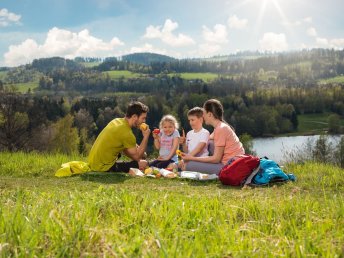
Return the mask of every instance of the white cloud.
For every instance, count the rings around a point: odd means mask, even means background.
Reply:
[[[338,38],[332,39],[322,38],[318,37],[317,39],[316,37],[316,42],[319,47],[330,48],[339,49],[343,49],[344,47],[344,38]]]
[[[228,42],[227,35],[227,30],[225,26],[221,24],[216,24],[214,27],[214,31],[210,30],[208,27],[204,26],[202,28],[202,34],[205,41],[208,42],[220,44],[226,43]]]
[[[312,37],[316,37],[317,36],[317,32],[315,28],[314,27],[310,27],[309,29],[308,27],[307,34]]]
[[[290,21],[283,21],[281,24],[287,27],[296,27],[306,24],[311,24],[312,22],[312,17],[306,17],[300,20]]]
[[[294,22],[290,21],[284,21],[281,23],[283,26],[290,27],[297,27],[303,24],[302,23],[301,21],[292,21]]]
[[[217,54],[218,54],[221,49],[221,46],[216,44],[206,43],[202,44],[200,44],[199,47],[198,52],[198,56],[203,57],[208,57],[213,56]]]
[[[240,19],[235,15],[231,16],[228,20],[228,26],[231,28],[238,29],[242,29],[246,27],[248,23],[248,20],[246,19]]]
[[[0,9],[0,27],[6,27],[13,23],[15,24],[19,24],[20,22],[21,15],[18,15],[14,13],[9,12],[7,9],[3,8],[4,9]]]
[[[142,37],[152,39],[157,38],[161,40],[165,43],[169,45],[174,47],[178,47],[187,46],[195,44],[194,40],[190,37],[186,35],[179,33],[180,34],[174,36],[173,31],[178,28],[178,23],[173,21],[169,19],[167,19],[163,27],[159,26],[155,26],[151,25],[146,28],[146,32],[144,36]]]
[[[278,34],[270,32],[264,34],[262,39],[260,40],[259,41],[260,50],[264,51],[268,51],[275,52],[285,51],[288,49],[288,45],[287,43],[285,34],[282,33]]]
[[[304,43],[301,43],[299,48],[302,49],[310,49],[310,47]]]
[[[307,23],[312,23],[312,17],[306,17],[302,20]]]
[[[329,41],[325,38],[316,38],[316,43],[319,45],[328,46],[329,45]]]
[[[332,46],[334,46],[334,48],[344,48],[344,38],[340,38],[336,39],[333,39],[330,41]]]
[[[161,54],[165,54],[166,56],[167,51],[163,49],[159,49],[152,46],[151,44],[145,43],[143,46],[139,47],[132,47],[129,52],[130,53],[136,53],[147,52]]]
[[[11,45],[8,52],[4,54],[5,64],[9,66],[14,66],[31,62],[35,58],[49,57],[58,56],[68,58],[73,58],[77,56],[91,56],[104,57],[114,55],[117,47],[124,45],[125,44],[115,37],[109,42],[105,42],[101,39],[91,36],[88,30],[83,30],[78,33],[76,33],[54,27],[48,33],[44,44],[40,45],[33,39],[28,39],[17,45]]]

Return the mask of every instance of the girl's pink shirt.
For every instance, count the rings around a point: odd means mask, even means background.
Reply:
[[[245,153],[244,149],[242,145],[242,144],[237,136],[230,126],[223,122],[220,122],[214,129],[211,138],[215,139],[214,140],[214,146],[217,147],[224,147],[224,154],[222,158],[222,163],[225,164],[229,161],[228,160],[237,155],[241,155]]]

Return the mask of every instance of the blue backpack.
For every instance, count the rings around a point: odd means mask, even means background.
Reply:
[[[278,182],[295,181],[296,177],[292,174],[286,174],[275,161],[265,158],[261,158],[260,161],[259,170],[258,170],[256,175],[252,178],[252,183],[256,185],[266,185],[270,183]]]

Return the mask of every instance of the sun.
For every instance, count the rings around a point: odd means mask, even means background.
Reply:
[[[288,24],[288,20],[282,7],[280,3],[283,0],[264,0],[262,1],[258,1],[262,3],[261,4],[259,11],[258,16],[256,23],[256,28],[255,30],[257,33],[261,26],[263,17],[266,17],[266,10],[268,6],[273,6],[279,15],[283,24]],[[253,0],[251,1],[255,1],[257,0]]]

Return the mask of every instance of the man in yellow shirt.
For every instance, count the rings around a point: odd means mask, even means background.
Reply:
[[[147,106],[140,102],[131,102],[128,107],[124,118],[117,118],[111,121],[102,131],[98,136],[93,145],[89,154],[88,163],[91,171],[101,171],[124,172],[128,172],[130,168],[138,168],[143,169],[147,166],[147,161],[141,160],[145,152],[150,134],[150,129],[142,130],[143,138],[141,144],[137,146],[135,137],[131,129],[135,127],[139,128],[141,124],[145,122],[149,110]],[[133,160],[129,162],[118,162],[117,159],[122,151],[127,156]]]

